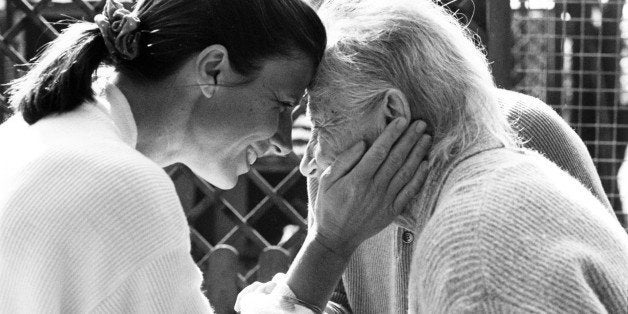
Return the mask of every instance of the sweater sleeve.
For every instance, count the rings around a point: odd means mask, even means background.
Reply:
[[[574,180],[560,171],[544,172],[525,164],[515,164],[509,168],[478,180],[460,181],[445,195],[422,234],[414,255],[409,293],[411,313],[502,313],[506,312],[531,313],[628,313],[628,237],[611,215],[598,212],[601,205]],[[550,184],[548,177],[554,177],[557,184]]]
[[[213,313],[207,299],[202,293],[200,289],[202,274],[191,258],[187,247],[183,246],[170,251],[158,257],[135,271],[94,309],[93,313]]]
[[[511,91],[500,90],[500,104],[505,111],[509,120],[523,142],[524,146],[540,153],[578,180],[593,193],[608,210],[613,211],[605,192],[593,161],[585,144],[570,126],[548,105],[536,98]]]
[[[24,167],[14,181],[13,189],[0,204],[0,280],[0,312],[22,313],[41,312],[90,312],[96,308],[110,312],[128,312],[134,309],[158,312],[179,308],[202,313],[211,311],[201,291],[202,277],[190,254],[189,230],[186,219],[171,181],[162,169],[128,147],[113,143],[100,142],[79,147],[55,147]]]

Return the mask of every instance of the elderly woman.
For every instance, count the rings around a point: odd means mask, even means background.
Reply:
[[[372,142],[388,122],[398,117],[426,120],[433,137],[428,180],[401,220],[411,233],[399,233],[392,227],[364,243],[353,256],[344,278],[353,311],[361,313],[402,312],[400,305],[375,303],[382,295],[398,293],[401,304],[407,297],[410,313],[458,313],[549,312],[628,313],[628,236],[608,210],[605,199],[595,197],[585,186],[538,153],[520,147],[520,142],[498,103],[498,98],[513,101],[494,86],[485,57],[451,15],[427,0],[327,2],[319,11],[328,31],[328,47],[310,92],[309,112],[315,129],[301,170],[309,177],[310,200],[316,201],[317,179],[335,157],[358,141]],[[399,254],[399,245],[413,246],[412,254]],[[359,296],[352,290],[361,287],[372,287]],[[389,246],[381,246],[381,239],[389,239]],[[404,284],[403,276],[409,281],[409,288]]]

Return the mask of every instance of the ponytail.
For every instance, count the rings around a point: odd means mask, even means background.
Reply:
[[[93,100],[92,75],[101,63],[111,64],[120,73],[132,78],[140,78],[144,81],[158,81],[172,75],[189,57],[211,45],[220,44],[227,49],[233,67],[240,75],[253,76],[260,69],[263,61],[278,57],[308,57],[316,68],[324,53],[326,42],[325,29],[315,11],[302,0],[152,0],[138,1],[131,13],[117,0],[107,0],[102,14],[96,16],[93,23],[79,22],[71,25],[38,56],[27,74],[9,84],[10,104],[21,112],[26,122],[32,124],[51,114],[71,111],[85,102]]]
[[[27,124],[32,124],[51,114],[71,111],[86,101],[94,100],[94,93],[92,89],[92,75],[108,55],[108,50],[97,26],[91,23],[80,22],[71,25],[65,30],[37,56],[30,70],[22,77],[11,82],[8,90],[9,102],[13,108],[18,108]]]

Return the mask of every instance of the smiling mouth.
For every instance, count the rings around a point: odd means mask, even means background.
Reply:
[[[248,146],[246,151],[247,155],[247,161],[249,165],[251,165],[257,160],[258,156],[257,152],[250,146]]]

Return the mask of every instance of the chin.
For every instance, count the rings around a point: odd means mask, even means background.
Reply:
[[[238,181],[237,178],[236,176],[234,180],[217,180],[214,182],[207,180],[209,183],[220,189],[224,190],[228,190],[232,189],[236,186]]]
[[[219,189],[223,190],[227,190],[231,189],[235,187],[238,181],[238,174],[234,172],[220,171],[213,171],[209,169],[201,169],[193,167],[189,167],[195,174],[201,178],[214,186]]]

